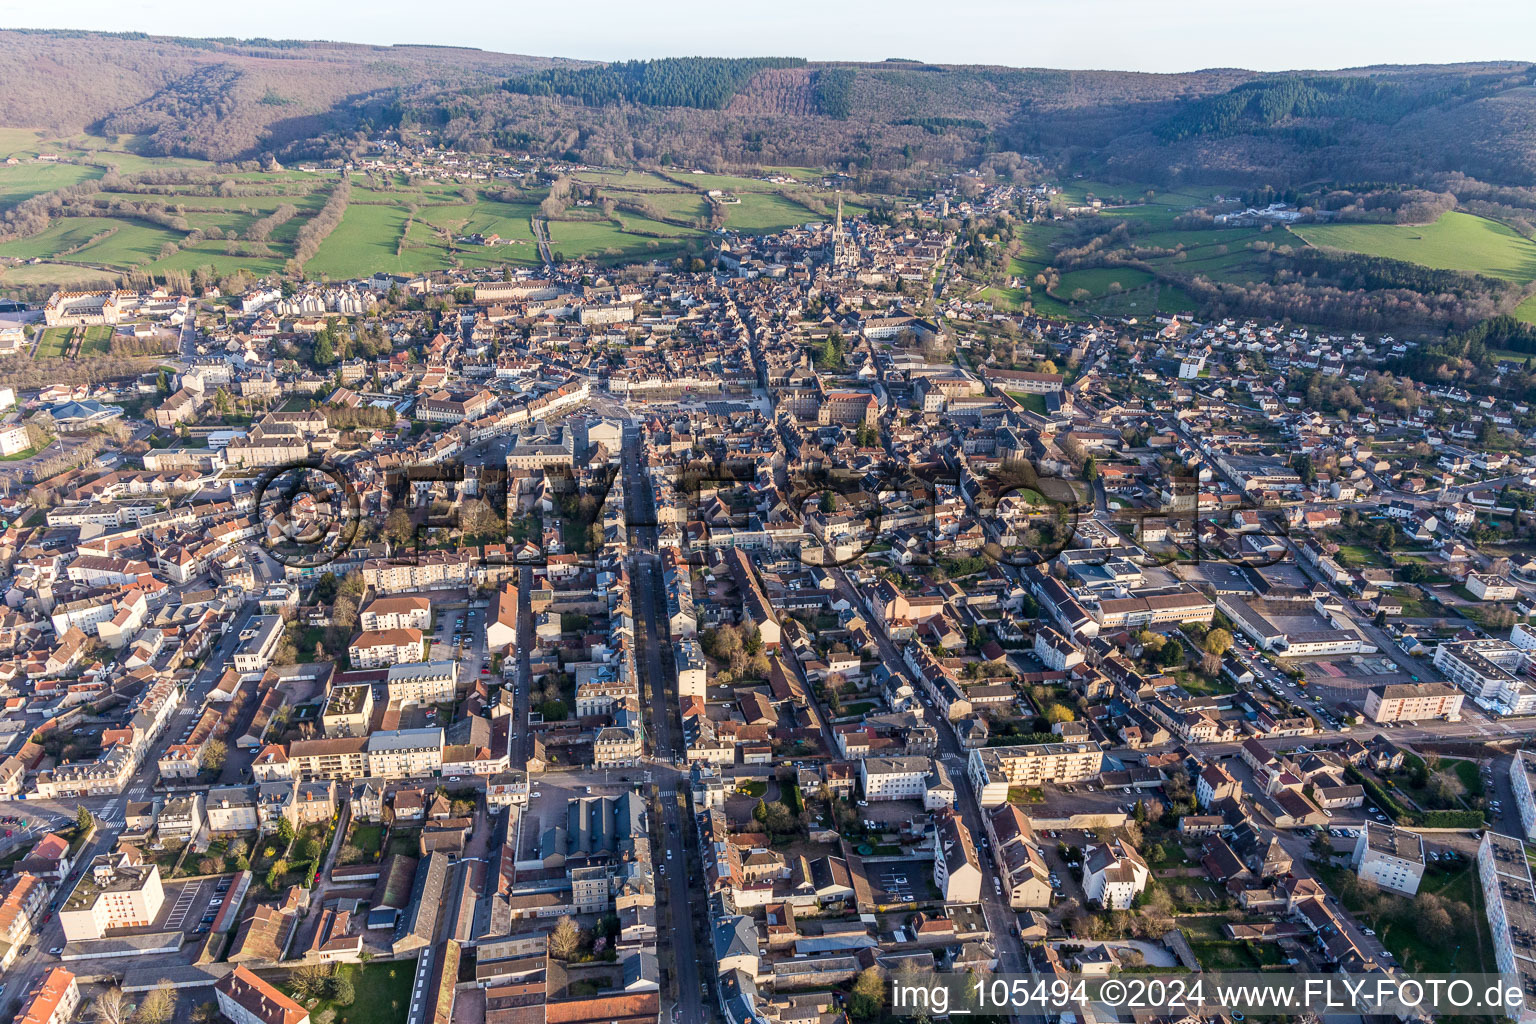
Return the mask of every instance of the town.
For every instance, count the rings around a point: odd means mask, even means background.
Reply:
[[[306,282],[272,276],[227,294],[209,282],[59,292],[0,316],[0,345],[143,345],[155,363],[136,374],[1,388],[0,828],[0,996],[26,1024],[229,1019],[234,1024],[881,1021],[892,977],[944,972],[1102,977],[1116,972],[1505,973],[1536,998],[1536,793],[1536,626],[1536,415],[1515,389],[1451,372],[1425,383],[1400,372],[1423,339],[1182,312],[1059,320],[994,302],[966,267],[979,223],[1025,205],[1048,219],[1054,189],[968,183],[900,208],[852,215],[829,187],[825,217],[764,234],[721,229],[704,259],[557,260],[542,243],[532,263]],[[1109,1020],[1086,1005],[1056,1018]]]

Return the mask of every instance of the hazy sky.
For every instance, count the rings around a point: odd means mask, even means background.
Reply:
[[[1235,66],[1263,70],[1348,67],[1372,64],[1536,59],[1536,4],[1526,0],[1294,0],[1262,4],[1249,0],[887,0],[881,4],[810,0],[582,0],[576,3],[518,0],[456,0],[432,5],[419,0],[210,2],[206,0],[75,0],[62,4],[0,0],[0,26],[74,28],[176,35],[331,39],[371,43],[434,43],[529,54],[597,59],[689,55],[772,55],[871,60],[898,57],[945,63],[1166,71]]]

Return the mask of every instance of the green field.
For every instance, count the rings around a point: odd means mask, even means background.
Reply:
[[[1432,268],[1469,272],[1521,282],[1536,280],[1536,242],[1525,238],[1500,223],[1452,210],[1430,225],[1333,224],[1301,225],[1289,230],[1310,244],[1412,262]]]
[[[1055,290],[1057,297],[1072,298],[1080,291],[1088,293],[1086,298],[1101,298],[1111,293],[1116,285],[1123,291],[1147,286],[1154,281],[1153,275],[1145,271],[1133,268],[1095,268],[1067,272],[1061,275],[1060,284]]]

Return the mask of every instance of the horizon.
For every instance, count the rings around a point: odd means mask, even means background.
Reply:
[[[261,38],[387,46],[437,46],[573,60],[606,62],[688,56],[740,57],[785,55],[817,62],[876,62],[902,58],[925,63],[1080,71],[1180,74],[1227,68],[1259,72],[1352,70],[1383,66],[1532,62],[1491,50],[1508,39],[1536,38],[1536,9],[1492,0],[1474,0],[1451,9],[1420,0],[1398,5],[1386,20],[1375,3],[1305,0],[1277,24],[1260,10],[1242,10],[1210,0],[1195,0],[1144,25],[1145,7],[1122,0],[1087,0],[1069,10],[984,0],[965,0],[946,6],[947,25],[931,25],[925,9],[905,0],[874,22],[855,10],[827,10],[802,0],[772,10],[721,12],[697,0],[671,0],[661,18],[654,6],[640,19],[632,6],[599,0],[574,34],[555,10],[524,10],[502,29],[488,0],[468,0],[455,18],[422,25],[418,10],[397,0],[383,0],[361,21],[346,10],[320,9],[291,0],[276,0],[258,9],[211,9],[187,0],[142,0],[127,4],[83,0],[68,11],[12,12],[5,29],[129,32],[185,38]],[[1112,32],[1114,16],[1131,19],[1136,32]]]

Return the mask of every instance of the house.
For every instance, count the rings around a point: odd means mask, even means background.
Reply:
[[[933,879],[945,902],[972,903],[980,898],[982,875],[976,850],[970,833],[959,816],[951,812],[938,821]]]
[[[1130,909],[1135,898],[1146,886],[1150,872],[1140,854],[1124,840],[1116,838],[1106,843],[1088,846],[1084,854],[1082,884],[1087,899],[1098,903],[1106,909]]]

